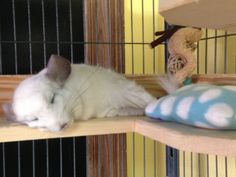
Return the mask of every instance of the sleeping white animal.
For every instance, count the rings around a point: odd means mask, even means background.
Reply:
[[[47,67],[37,74],[32,76],[21,82],[14,92],[13,100],[12,104],[5,104],[3,108],[9,120],[21,123],[26,124],[30,127],[51,131],[58,131],[65,127],[69,123],[75,120],[87,120],[91,118],[95,118],[119,116],[138,115],[143,115],[147,104],[156,100],[140,86],[138,86],[135,82],[127,80],[121,75],[110,70],[100,67],[85,65],[86,64],[71,65],[68,60],[56,55],[52,55],[48,63]]]

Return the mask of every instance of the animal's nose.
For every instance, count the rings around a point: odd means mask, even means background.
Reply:
[[[12,108],[12,104],[8,103],[7,103],[2,106],[4,107],[2,107],[4,112],[6,116],[6,119],[9,121],[16,121],[16,117],[15,113],[14,113]]]

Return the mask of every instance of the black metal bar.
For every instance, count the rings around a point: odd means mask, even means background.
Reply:
[[[58,139],[60,140],[59,143],[60,149],[59,147],[60,153],[60,177],[63,177],[63,151],[62,142],[63,144],[62,138]]]
[[[166,41],[165,46],[165,50],[164,48],[165,52],[165,72],[167,72],[167,68],[168,66],[167,65],[169,56],[168,47],[167,45],[168,41]],[[164,27],[165,25],[165,29],[168,29],[169,27],[168,23],[165,22]]]
[[[76,177],[77,176],[76,171],[76,139],[77,138],[73,137],[73,177]]]
[[[169,177],[179,177],[179,172],[178,167],[179,169],[178,158],[178,150],[175,149],[170,147],[166,146],[166,176]]]
[[[13,24],[13,31],[14,41],[18,40],[16,38],[16,26],[15,11],[15,0],[12,0],[12,10]],[[15,63],[14,61],[15,65],[15,73],[18,74],[18,64],[17,49],[17,45],[18,44],[14,43],[14,57]]]
[[[5,152],[5,143],[2,143],[2,159],[3,165],[2,163],[3,167],[2,165],[3,171],[3,175],[2,173],[3,177],[6,177],[6,166],[5,161],[6,163]]]
[[[28,23],[28,33],[29,47],[29,57],[30,63],[29,61],[30,67],[30,72],[32,75],[33,70],[32,63],[32,43],[29,41],[32,41],[31,32],[31,19],[30,4],[30,0],[27,0],[27,9]]]
[[[18,160],[18,177],[21,177],[21,149],[20,142],[17,142],[17,146]]]
[[[201,40],[213,39],[218,38],[216,39],[221,38],[225,38],[227,35],[227,37],[231,36],[235,36],[236,34],[236,33],[230,33],[232,34],[227,34],[221,35],[210,37],[201,38]]]
[[[73,48],[73,28],[72,23],[73,25],[72,10],[72,4],[71,0],[69,0],[69,16],[70,30],[70,44],[71,42],[70,46],[71,60],[72,63],[74,63],[74,59]]]
[[[49,172],[50,168],[49,163],[49,141],[47,138],[46,143],[46,176],[49,177]]]
[[[35,142],[33,139],[32,144],[32,169],[33,167],[32,171],[33,175],[32,173],[32,177],[35,177],[35,159],[36,161],[35,156]]]
[[[0,42],[0,74],[4,73],[2,71],[2,43]],[[2,37],[2,33],[1,28],[2,24],[0,22],[0,40],[1,42]]]
[[[59,20],[58,7],[58,0],[55,0],[55,1],[56,15],[55,13],[56,17],[56,34],[57,48],[57,54],[61,55],[60,54],[60,42],[59,44],[60,38],[59,24]]]
[[[46,51],[46,37],[45,22],[45,13],[44,0],[41,0],[42,17],[42,25],[43,29],[42,27],[43,32],[42,30],[43,36],[43,43],[42,41],[43,45],[43,51],[44,61],[43,59],[44,63],[44,68],[47,64],[47,60]]]

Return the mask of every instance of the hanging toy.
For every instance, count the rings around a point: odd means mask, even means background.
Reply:
[[[186,27],[180,26],[174,26],[170,29],[165,31],[157,32],[156,31],[156,35],[162,35],[162,36],[151,43],[151,47],[153,48],[156,46],[169,38],[168,45],[169,57],[167,63],[167,69],[168,71],[179,84],[181,84],[185,81],[186,82],[190,82],[191,78],[190,80],[192,74],[195,69],[196,65],[195,49],[197,48],[197,44],[196,43],[201,39],[201,35],[202,35],[201,29],[197,28]]]

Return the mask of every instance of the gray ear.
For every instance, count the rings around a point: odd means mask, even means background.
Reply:
[[[2,105],[4,113],[5,113],[6,117],[7,120],[12,121],[16,121],[16,116],[13,111],[12,106],[12,104],[10,103],[6,103]]]
[[[47,71],[46,76],[51,80],[56,82],[61,85],[63,85],[66,80],[69,76],[71,72],[71,66],[70,62],[66,59],[60,56],[56,55],[51,55],[51,56],[48,63],[47,67]]]

